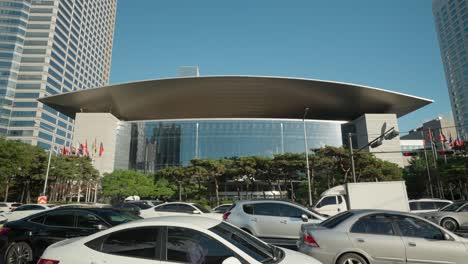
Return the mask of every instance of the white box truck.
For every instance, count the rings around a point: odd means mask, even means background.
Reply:
[[[410,212],[405,182],[403,181],[391,181],[389,182],[371,182],[349,183],[331,188],[322,193],[321,197],[315,205],[313,209],[322,214],[328,216],[332,216],[346,210],[357,209],[379,209]]]

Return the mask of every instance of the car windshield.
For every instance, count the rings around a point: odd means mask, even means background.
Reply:
[[[209,213],[211,212],[202,206],[198,204],[193,204],[193,206],[200,210],[202,213]]]
[[[97,214],[113,226],[128,222],[135,220],[141,219],[142,218],[133,214],[121,211],[109,210],[98,210],[94,212]]]
[[[318,225],[326,228],[331,229],[342,223],[344,221],[354,215],[352,212],[347,211],[342,213],[341,213],[327,219]]]
[[[459,203],[454,203],[446,206],[440,209],[440,211],[449,212],[454,212],[458,210],[460,208],[466,204],[466,202],[457,202]]]
[[[277,249],[265,243],[241,230],[226,223],[221,223],[217,225],[209,229],[209,230],[218,235],[244,252],[254,259],[260,262],[265,263],[278,263],[275,252]]]

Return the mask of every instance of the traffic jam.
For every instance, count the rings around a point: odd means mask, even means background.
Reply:
[[[65,205],[0,203],[0,247],[1,263],[12,264],[36,263],[41,264],[72,264],[177,263],[237,264],[252,263],[372,264],[391,263],[468,263],[468,241],[463,236],[464,229],[468,229],[468,202],[433,199],[408,200],[405,183],[400,181],[390,182],[350,183],[334,187],[324,192],[312,209],[293,202],[281,200],[240,200],[230,204],[224,204],[209,210],[198,204],[182,202],[163,202],[155,200],[131,200],[112,205],[102,204],[69,204]]]

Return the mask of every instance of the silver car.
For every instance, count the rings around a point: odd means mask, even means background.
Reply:
[[[437,225],[413,214],[400,212],[377,210],[354,210],[342,213],[330,218],[318,225],[312,225],[306,224],[302,226],[298,247],[300,252],[310,255],[325,264],[373,264],[408,263],[441,263],[466,264],[468,257],[468,241]]]
[[[235,225],[249,233],[273,244],[287,246],[294,245],[299,237],[300,228],[303,223],[319,223],[326,219],[317,213],[313,212],[298,204],[285,201],[275,200],[247,200],[245,201],[239,201],[235,202],[228,212],[224,212],[223,219],[228,222]]]
[[[468,229],[468,202],[464,201],[465,202],[456,202],[443,208],[438,211],[434,212],[422,213],[419,215],[453,232],[463,229]]]

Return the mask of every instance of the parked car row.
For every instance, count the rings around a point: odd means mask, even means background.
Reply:
[[[357,210],[342,213],[328,219],[318,225],[304,224],[301,229],[301,236],[298,242],[299,251],[314,257],[325,264],[350,264],[405,263],[465,263],[468,255],[468,241],[441,227],[425,219],[409,213],[390,211],[368,210]]]

